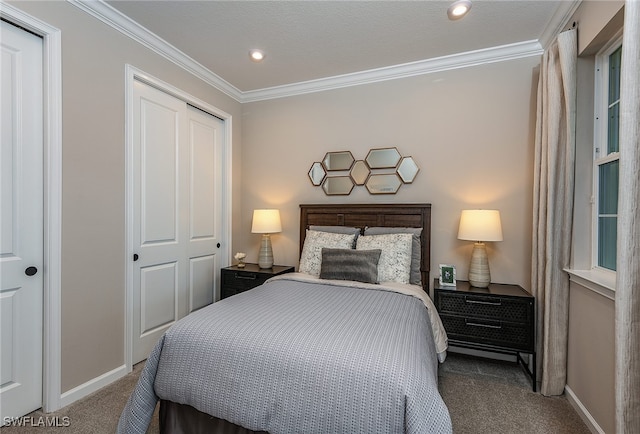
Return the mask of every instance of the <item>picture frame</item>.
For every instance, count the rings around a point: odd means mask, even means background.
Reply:
[[[439,284],[442,286],[447,286],[456,287],[456,270],[454,265],[444,264],[439,264]]]

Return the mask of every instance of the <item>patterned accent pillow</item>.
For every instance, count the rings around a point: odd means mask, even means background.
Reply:
[[[406,233],[398,233],[396,234],[372,235],[359,236],[356,245],[356,250],[364,250],[381,249],[382,251],[378,265],[378,281],[381,282],[389,281],[410,284],[410,276],[412,252],[412,234]]]
[[[355,234],[342,234],[316,231],[307,229],[304,243],[300,260],[299,272],[318,277],[320,273],[322,258],[322,249],[325,248],[353,249]]]
[[[422,279],[421,270],[421,258],[422,254],[421,243],[421,238],[422,228],[400,227],[367,227],[364,231],[364,235],[375,235],[395,233],[410,233],[413,235],[412,250],[412,260],[410,276],[410,284],[420,285],[422,284],[421,279]]]
[[[369,250],[340,249],[322,248],[322,259],[320,275],[320,279],[347,280],[369,283],[377,283],[378,273],[378,264],[381,253],[381,249]]]

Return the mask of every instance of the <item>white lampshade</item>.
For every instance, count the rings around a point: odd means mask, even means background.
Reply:
[[[282,231],[279,209],[257,209],[253,211],[252,233],[278,233]]]
[[[503,241],[500,214],[499,210],[463,210],[461,215],[458,235],[458,239],[462,240],[479,241]]]

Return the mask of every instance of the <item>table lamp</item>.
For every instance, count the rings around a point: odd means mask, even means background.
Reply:
[[[252,229],[252,233],[259,233],[263,234],[259,254],[258,264],[260,268],[271,268],[274,262],[270,234],[274,233],[278,233],[282,231],[280,215],[279,210],[275,209],[257,209],[253,211]]]
[[[489,241],[503,241],[501,225],[500,214],[498,210],[463,210],[461,216],[458,235],[458,239],[463,240],[474,241],[474,247],[472,253],[469,271],[469,281],[472,286],[482,288],[487,288],[491,280],[487,252],[484,242]]]

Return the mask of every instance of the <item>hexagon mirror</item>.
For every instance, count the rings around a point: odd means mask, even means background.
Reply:
[[[326,174],[322,164],[319,162],[314,162],[309,171],[308,174],[311,181],[314,186],[320,186]]]
[[[374,174],[370,176],[367,180],[365,185],[368,190],[370,194],[395,194],[403,183],[396,173],[392,174]]]
[[[401,156],[397,149],[394,146],[393,148],[389,148],[371,149],[368,154],[365,160],[368,165],[371,169],[395,168],[400,160]]]
[[[419,169],[412,157],[403,157],[397,169],[397,173],[400,177],[403,183],[409,184],[413,182],[419,170]]]
[[[364,185],[364,184],[368,177],[370,172],[369,168],[363,160],[357,160],[352,167],[351,172],[350,170],[350,175],[353,181],[357,185]]]
[[[327,171],[336,171],[349,170],[353,164],[354,160],[353,156],[350,151],[343,151],[339,152],[328,152],[325,156],[323,160],[323,165]]]
[[[352,179],[348,176],[337,176],[333,177],[326,177],[322,185],[322,187],[326,195],[349,195],[352,190],[354,186]]]

